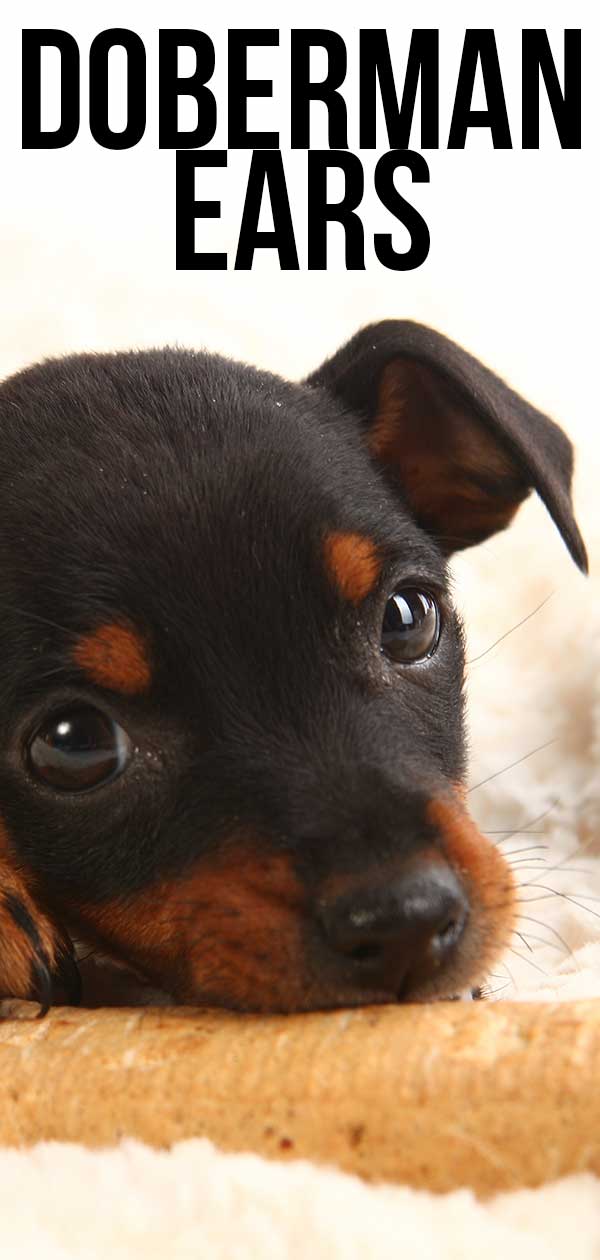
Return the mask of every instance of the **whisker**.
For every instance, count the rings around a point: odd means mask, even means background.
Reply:
[[[543,889],[549,896],[545,898],[521,899],[523,898],[516,899],[522,903],[528,900],[536,900],[549,899],[550,896],[557,896],[567,901],[571,904],[581,909],[585,910],[589,913],[600,919],[600,913],[591,909],[590,907],[581,904],[581,900],[600,902],[600,897],[584,894],[570,894],[559,890],[553,889],[548,886],[533,883],[526,886],[530,887]]]
[[[484,984],[481,986],[482,996],[484,999],[494,997],[498,994],[504,992],[511,982],[506,979],[502,985],[491,988],[488,984]]]
[[[485,650],[475,657],[471,658],[466,662],[469,666],[481,660],[500,643],[528,621],[548,603],[555,593],[553,590],[536,608],[515,625],[504,633],[497,639]]]
[[[507,973],[509,978],[509,982],[513,987],[517,992],[519,990],[514,977],[505,958],[502,958],[501,962]]]
[[[518,958],[523,962],[527,963],[547,978],[549,974],[544,969],[530,959],[523,955],[513,948],[509,946],[509,952]]]
[[[525,936],[519,931],[515,929],[515,935],[518,936],[528,950],[533,953],[533,947],[529,943]]]
[[[537,902],[541,900],[549,900],[556,896],[556,892],[553,891],[543,896],[537,896],[525,898],[517,898],[517,902],[520,904],[529,904]]]
[[[515,761],[506,766],[502,769],[490,775],[478,783],[472,786],[469,790],[469,794],[474,791],[505,773],[512,768],[517,766],[537,753],[549,747],[557,742],[556,737],[535,748]]]
[[[577,910],[586,910],[589,915],[594,915],[595,919],[600,919],[600,913],[595,910],[591,910],[591,906],[582,906],[581,901],[600,901],[600,897],[592,897],[590,893],[582,892],[561,892],[556,888],[549,888],[543,883],[532,883],[531,888],[547,888],[548,897],[532,897],[531,901],[548,901],[552,897],[562,897],[562,901],[569,901],[571,906],[577,906]]]
[[[545,851],[550,847],[546,844],[541,844],[537,843],[531,845],[521,846],[517,849],[503,852],[502,855],[506,860],[513,857],[520,857],[524,854],[529,854],[538,851]],[[547,857],[541,857],[532,860],[547,862]]]
[[[516,835],[525,834],[530,834],[526,829],[534,827],[539,822],[540,822],[551,813],[558,803],[558,800],[554,800],[542,813],[526,822],[523,830],[517,828],[507,833],[498,833],[501,834],[506,834],[506,839],[502,841],[497,841],[496,844],[506,843],[511,838]],[[540,832],[531,832],[531,834],[545,834],[543,830]]]
[[[574,956],[573,952],[564,939],[553,925],[538,920],[530,916],[522,914],[517,914],[517,919],[527,921],[533,923],[538,927],[542,928],[547,931],[552,933],[559,941],[569,955],[573,958]]]
[[[535,845],[523,846],[516,850],[511,850],[502,854],[507,859],[515,855],[520,855],[524,853],[529,853],[537,850],[538,851],[548,850],[549,845],[545,844],[533,844]],[[546,861],[546,858],[540,860]]]
[[[600,897],[595,897],[593,892],[562,892],[561,888],[552,888],[546,883],[533,883],[532,879],[527,879],[527,883],[521,883],[518,888],[543,888],[543,891],[550,892],[553,897],[565,897],[565,901],[574,901],[574,905],[578,905],[574,898],[579,897],[581,901],[600,901]],[[581,906],[582,910],[586,910],[587,906]]]
[[[528,858],[524,859],[518,859],[514,861],[507,861],[511,869],[519,868],[522,870],[528,870],[543,871],[546,865],[546,859],[542,858]]]
[[[585,849],[583,845],[579,844],[575,850],[553,865],[548,868],[548,873],[562,869],[568,869],[563,865],[576,857]],[[526,887],[527,883],[520,886],[522,887]],[[590,871],[582,873],[590,874]]]
[[[549,846],[547,845],[531,845],[533,846],[528,846],[515,850],[510,851],[502,855],[507,861],[514,856],[518,856],[538,850],[547,850]],[[531,860],[546,862],[547,858],[540,858]]]
[[[600,895],[588,894],[579,892],[571,894],[560,892],[559,895],[573,898],[577,898],[582,901],[600,902]],[[574,868],[565,868],[565,870],[570,870]]]
[[[503,853],[502,855],[507,861],[514,856],[519,857],[523,854],[530,853],[539,850],[547,850],[549,846],[536,844],[537,845],[525,846],[517,850],[508,851],[507,853]],[[533,860],[546,862],[548,860],[545,858],[533,859]]]
[[[537,942],[547,947],[558,951],[562,953],[563,951],[560,945],[552,941],[547,941],[545,938],[529,932],[526,933],[526,938]]]
[[[542,830],[531,830],[506,829],[502,830],[486,830],[482,833],[489,836],[494,835],[503,835],[509,838],[518,835],[543,835],[546,833]]]
[[[518,985],[511,970],[503,954],[500,964],[504,969],[508,976],[508,984],[512,984],[513,989],[518,989]],[[509,941],[504,941],[503,949],[509,949]],[[490,975],[493,975],[492,971],[490,971]]]

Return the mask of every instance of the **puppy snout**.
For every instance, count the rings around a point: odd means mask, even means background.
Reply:
[[[318,919],[329,949],[344,963],[344,974],[357,985],[388,992],[396,998],[409,996],[411,992],[438,974],[453,954],[464,932],[469,912],[468,897],[458,878],[448,865],[424,861],[392,879],[363,883],[334,898],[321,901],[318,910]]]

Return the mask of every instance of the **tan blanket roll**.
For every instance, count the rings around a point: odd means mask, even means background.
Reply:
[[[193,1136],[207,1136],[226,1151],[250,1150],[274,1158],[306,1158],[329,1163],[370,1179],[400,1182],[441,1192],[468,1185],[482,1195],[523,1185],[533,1186],[580,1169],[600,1171],[600,1000],[559,1004],[443,1003],[427,1006],[382,1007],[295,1016],[247,1016],[188,1008],[75,1010],[57,1007],[43,1021],[29,1018],[37,1009],[24,1003],[3,1003],[0,1021],[0,1144],[17,1145],[52,1139],[104,1146],[131,1135],[159,1147]]]

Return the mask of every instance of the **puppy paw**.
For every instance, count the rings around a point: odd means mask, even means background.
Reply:
[[[0,998],[19,998],[35,1000],[40,1003],[39,1017],[44,1015],[59,993],[76,1005],[80,995],[79,973],[73,958],[71,943],[61,930],[36,903],[21,877],[12,870],[7,871],[0,862]]]

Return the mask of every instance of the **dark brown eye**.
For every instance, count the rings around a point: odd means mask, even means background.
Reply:
[[[397,589],[387,601],[381,635],[381,647],[386,656],[394,661],[402,663],[414,663],[432,655],[438,644],[440,632],[440,619],[438,607],[432,596],[415,588],[402,587]]]
[[[28,748],[29,767],[35,777],[56,790],[74,793],[84,792],[110,780],[123,770],[129,759],[131,744],[126,732],[108,716],[91,706],[79,706],[56,713],[46,720],[33,737]]]

